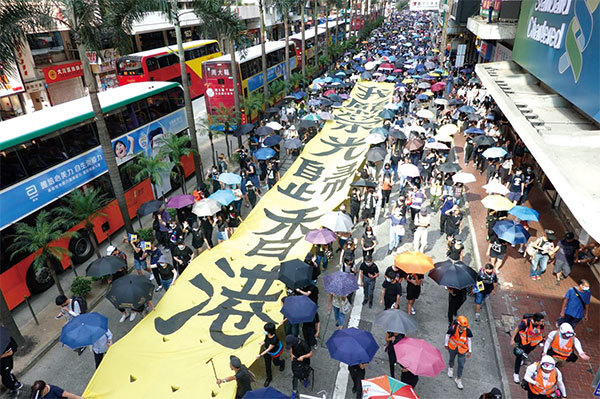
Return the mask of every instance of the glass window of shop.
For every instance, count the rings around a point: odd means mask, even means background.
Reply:
[[[36,65],[46,65],[67,60],[67,58],[62,38],[60,32],[50,32],[31,34],[27,34],[27,39],[34,61]]]
[[[139,37],[141,45],[141,50],[143,51],[163,47],[165,46],[164,39],[162,30],[155,32],[151,32],[140,34]]]

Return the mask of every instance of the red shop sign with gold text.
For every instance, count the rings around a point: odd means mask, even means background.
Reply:
[[[81,62],[77,60],[77,62],[55,65],[48,67],[42,69],[46,83],[50,84],[53,83],[66,80],[77,77],[83,76],[83,70]]]

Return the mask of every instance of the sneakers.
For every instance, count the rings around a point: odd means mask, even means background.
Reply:
[[[149,277],[150,282],[151,281],[154,280],[154,275],[151,273]]]
[[[517,384],[521,383],[520,382],[519,374],[515,374],[517,373],[513,374],[513,381]]]
[[[453,376],[453,368],[448,368],[448,370],[447,374],[449,378],[452,378]]]
[[[137,313],[138,312],[134,312],[132,311],[129,317],[129,321],[134,321],[136,317]]]
[[[456,385],[458,389],[462,390],[464,387],[462,383],[461,379],[457,378],[455,380]]]
[[[416,314],[416,312],[414,308],[414,306],[411,310],[411,314],[414,315]]]
[[[272,380],[271,378],[267,378],[264,383],[264,387],[268,387],[270,384]]]
[[[78,355],[78,356],[82,356],[80,355],[85,351],[87,347],[85,346],[77,349]]]
[[[475,313],[475,321],[478,321],[476,322],[480,321],[480,313]]]
[[[304,387],[308,387],[309,383],[309,378],[307,378],[309,377],[305,378],[302,382],[304,386]]]
[[[122,314],[121,319],[120,317],[119,323],[125,322],[123,321],[129,316],[126,314]]]
[[[20,382],[17,381],[12,390],[14,392],[16,392],[22,388],[23,388],[24,385]]]
[[[159,285],[155,290],[155,292],[158,292],[163,288],[162,285]]]

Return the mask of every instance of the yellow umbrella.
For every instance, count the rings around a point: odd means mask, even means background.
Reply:
[[[438,77],[440,76],[440,74],[435,72],[432,72],[428,74],[431,76]]]
[[[453,138],[450,135],[446,134],[442,134],[440,133],[436,135],[435,134],[434,139],[439,142],[444,142],[451,143],[453,142]]]
[[[440,50],[438,49],[433,49],[432,51],[436,53],[440,52]]]
[[[442,74],[442,76],[448,76],[449,73],[446,71],[445,70]]]
[[[413,83],[414,81],[413,79],[407,78],[403,80],[402,83],[406,84]]]
[[[435,94],[429,90],[426,91],[422,94],[425,94],[431,97],[432,96]]]
[[[453,124],[446,124],[437,129],[437,130],[439,134],[450,135],[455,134],[459,129],[457,125]]]
[[[491,209],[497,211],[507,211],[513,208],[514,204],[507,198],[500,195],[489,195],[483,199],[482,203],[487,209]]]
[[[363,41],[360,43],[365,44],[370,43],[367,41]]]

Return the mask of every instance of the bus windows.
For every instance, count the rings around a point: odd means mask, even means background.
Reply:
[[[150,121],[147,111],[147,104],[143,99],[142,101],[138,101],[134,103],[130,104],[131,109],[137,122],[137,126],[142,126],[146,124]]]
[[[117,67],[118,74],[127,76],[130,75],[143,75],[143,70],[141,60],[137,57],[129,57],[131,58],[124,57],[118,58]]]
[[[171,108],[170,107],[168,93],[164,92],[153,96],[148,98],[148,109],[152,120],[155,120],[170,113]]]
[[[99,142],[96,133],[92,128],[92,124],[86,123],[86,124],[73,128],[61,134],[64,143],[67,143],[66,148],[69,157],[73,157],[91,149],[99,145]]]
[[[136,174],[132,166],[136,161],[135,157],[125,162],[119,166],[119,171],[124,191],[126,191],[133,187],[136,183],[134,175]]]
[[[16,147],[13,147],[0,152],[0,189],[3,189],[16,183],[26,178],[27,174],[18,156]]]
[[[208,44],[204,47],[207,49],[207,54],[213,54],[218,53],[221,51],[217,42],[213,42],[213,43]]]
[[[106,116],[105,117],[105,121],[111,139],[117,138],[128,131],[127,125],[123,119],[122,111],[118,111]]]
[[[175,88],[168,91],[168,96],[172,111],[173,110],[174,111],[183,107],[184,107],[185,103],[182,90],[178,88]]]
[[[159,69],[159,65],[157,60],[153,57],[151,57],[146,59],[146,65],[148,72],[150,72]]]
[[[55,133],[35,139],[21,145],[22,148],[19,151],[19,156],[23,162],[27,173],[32,176],[48,168],[64,161],[68,158],[66,151],[60,138],[56,132]]]
[[[165,55],[158,57],[157,57],[160,68],[165,68],[171,65],[173,65],[178,64],[179,60],[179,58],[176,54],[173,53]]]

